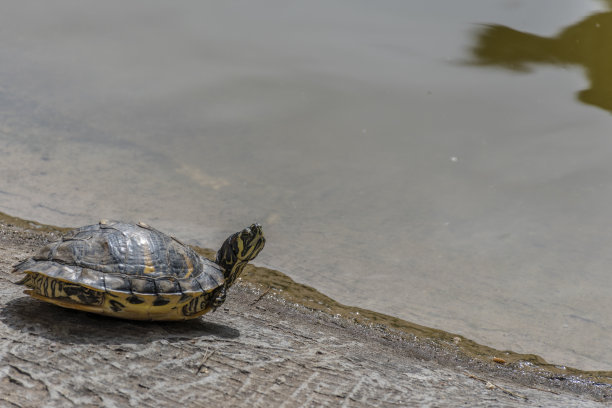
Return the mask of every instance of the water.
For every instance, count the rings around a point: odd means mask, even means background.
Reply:
[[[0,16],[0,211],[46,223],[75,226],[107,218],[142,220],[190,242],[216,249],[228,234],[258,220],[265,226],[269,244],[256,263],[278,269],[340,301],[461,334],[496,348],[539,354],[550,361],[587,369],[612,370],[610,280],[612,229],[606,224],[612,215],[612,141],[605,69],[609,26],[605,2],[541,1],[318,1],[286,2],[271,1],[177,2],[4,2]],[[570,26],[576,26],[558,48],[534,35],[551,39]],[[581,41],[589,46],[570,56],[553,54]],[[501,24],[532,35],[520,36],[482,24]],[[587,17],[601,12],[596,22]]]

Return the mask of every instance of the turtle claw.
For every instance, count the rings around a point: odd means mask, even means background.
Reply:
[[[226,286],[222,287],[218,295],[213,302],[212,307],[213,305],[213,310],[217,309],[219,307],[225,302],[226,298],[226,289],[225,287]]]

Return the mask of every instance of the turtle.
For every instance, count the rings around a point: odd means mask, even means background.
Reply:
[[[13,266],[13,272],[26,274],[18,283],[29,288],[23,292],[34,298],[67,308],[132,320],[182,320],[193,319],[219,307],[225,300],[227,290],[237,279],[247,263],[255,258],[265,246],[265,239],[261,225],[255,224],[231,235],[226,239],[217,253],[215,263],[199,255],[195,251],[175,238],[165,234],[141,222],[136,224],[117,221],[102,220],[98,224],[88,225],[69,231],[59,240],[43,247],[33,256]]]

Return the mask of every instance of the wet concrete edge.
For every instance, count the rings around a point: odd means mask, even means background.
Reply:
[[[588,395],[600,401],[612,401],[612,371],[587,371],[551,364],[535,354],[522,354],[499,350],[477,343],[459,335],[419,325],[391,316],[356,307],[342,305],[313,288],[296,282],[281,272],[270,269],[250,265],[245,271],[239,285],[257,295],[257,300],[265,299],[285,303],[310,314],[314,318],[332,319],[338,324],[353,331],[357,335],[370,335],[371,331],[376,332],[381,338],[395,342],[399,345],[409,345],[418,357],[436,362],[447,367],[466,367],[478,373],[483,373],[531,387],[536,385]],[[0,222],[16,226],[25,230],[60,234],[70,229],[50,226],[0,213]],[[215,250],[195,247],[196,251],[209,258],[214,256]]]

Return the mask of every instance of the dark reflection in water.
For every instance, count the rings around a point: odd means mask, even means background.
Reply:
[[[544,37],[520,31],[501,25],[488,25],[477,32],[477,43],[472,50],[473,64],[487,66],[501,66],[515,71],[528,72],[531,64],[545,64],[562,65],[573,64],[583,66],[590,82],[591,88],[577,92],[577,99],[586,104],[595,106],[612,112],[612,11],[590,15],[580,22],[566,28],[554,37]],[[612,8],[612,1],[607,1],[608,7]]]

